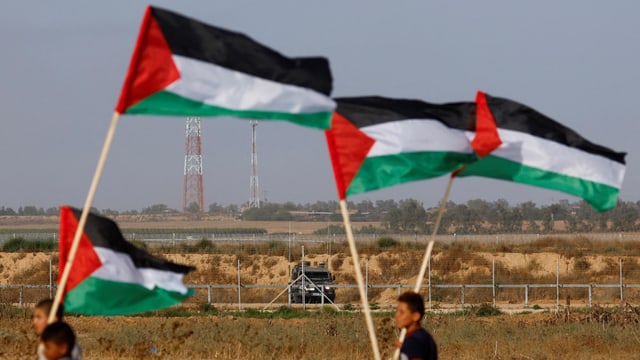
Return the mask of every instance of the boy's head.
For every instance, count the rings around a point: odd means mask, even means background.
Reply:
[[[424,305],[424,301],[421,295],[415,292],[409,291],[400,295],[398,299],[398,304],[395,317],[397,328],[408,328],[414,325],[419,325],[424,315],[425,310]]]
[[[39,337],[47,326],[49,314],[51,310],[53,303],[53,299],[47,299],[42,300],[37,303],[34,309],[33,319],[32,324],[34,331]],[[56,316],[55,321],[62,321],[64,311],[63,304],[60,304],[56,312]]]
[[[66,322],[59,321],[47,325],[41,336],[41,341],[44,346],[43,353],[48,360],[57,360],[64,357],[69,357],[74,346],[75,342],[75,335],[71,327]]]

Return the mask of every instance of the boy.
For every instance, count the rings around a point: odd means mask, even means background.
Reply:
[[[60,321],[54,322],[46,326],[41,335],[41,342],[43,345],[43,354],[47,360],[71,360],[71,353],[75,343],[75,335],[71,327],[67,323]]]
[[[400,295],[395,318],[397,328],[407,328],[407,333],[404,341],[401,345],[400,356],[401,360],[417,359],[426,360],[437,360],[437,347],[432,337],[420,324],[424,314],[424,302],[422,296],[416,292],[409,291]]]
[[[45,328],[47,327],[48,317],[52,307],[53,303],[52,299],[47,298],[42,300],[37,303],[34,309],[32,324],[34,331],[38,337],[41,337]],[[72,359],[77,360],[82,360],[82,353],[79,345],[75,342],[72,352]],[[64,311],[63,304],[60,304],[56,313],[54,320],[56,322],[62,321]],[[43,353],[43,346],[41,342],[38,347],[38,359],[41,360],[47,360],[46,359]]]

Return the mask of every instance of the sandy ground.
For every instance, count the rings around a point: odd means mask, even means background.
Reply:
[[[526,271],[534,277],[555,276],[559,269],[561,277],[573,270],[575,258],[565,258],[553,253],[522,254],[518,253],[474,253],[487,261],[478,265],[475,259],[462,260],[462,265],[453,273],[447,274],[462,278],[473,273],[491,279],[491,263],[495,258],[495,263],[511,271]],[[0,284],[49,284],[49,267],[51,261],[54,283],[57,276],[57,253],[0,253]],[[363,256],[360,263],[364,274],[368,274],[370,283],[383,284],[411,284],[415,282],[422,254],[420,251],[408,252],[392,252]],[[186,277],[185,282],[191,284],[237,284],[238,259],[237,255],[211,254],[168,254],[164,257],[176,262],[195,266],[197,270]],[[281,256],[258,255],[242,256],[240,268],[242,282],[248,284],[286,284],[290,278],[290,271],[297,263],[288,261]],[[355,284],[351,257],[345,254],[335,254],[331,256],[310,254],[308,258],[314,265],[324,262],[336,277],[336,284]],[[618,256],[584,256],[592,271],[599,271],[609,264],[618,262]],[[374,300],[382,302],[393,301],[397,295],[397,289],[387,289],[380,292]],[[444,254],[439,252],[432,260],[435,264]]]

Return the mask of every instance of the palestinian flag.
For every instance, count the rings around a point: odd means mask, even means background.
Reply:
[[[326,129],[330,126],[331,114],[336,105],[329,96],[332,88],[332,78],[327,58],[318,57],[302,58],[288,58],[242,34],[215,27],[163,9],[149,6],[146,10],[126,78],[115,111],[120,114],[168,115],[175,116],[227,116],[256,119],[284,120],[311,127]]]
[[[183,276],[196,268],[177,264],[156,257],[126,241],[115,222],[106,218],[89,214],[65,289],[64,301],[65,311],[93,315],[123,315],[160,309],[179,303],[194,293],[193,289],[187,289],[183,283]],[[60,216],[59,257],[59,277],[62,276],[81,214],[79,210],[68,207],[62,207]]]
[[[580,197],[592,205],[597,211],[604,211],[615,207],[625,172],[625,153],[617,152],[603,146],[593,143],[581,136],[573,130],[557,122],[529,107],[508,99],[493,97],[485,94],[486,102],[483,106],[491,112],[496,121],[503,144],[497,149],[485,158],[466,167],[458,176],[470,176],[474,175],[507,180],[559,191]]]
[[[349,196],[399,184],[436,177],[450,173],[488,153],[500,144],[495,124],[490,116],[477,116],[475,103],[465,102],[442,104],[432,104],[417,100],[397,99],[377,97],[336,98],[338,106],[333,118],[331,129],[325,132],[340,199],[344,199]]]

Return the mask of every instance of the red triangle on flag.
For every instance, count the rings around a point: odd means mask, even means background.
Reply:
[[[471,146],[479,157],[484,157],[500,146],[502,142],[500,138],[495,120],[488,106],[486,98],[484,93],[478,90],[476,98],[476,125],[475,136],[471,142]]]
[[[83,281],[99,268],[102,266],[102,262],[95,251],[93,245],[87,235],[83,231],[74,260],[71,265],[72,267],[65,289],[65,293],[69,291]],[[60,281],[68,260],[69,254],[79,221],[75,216],[71,208],[67,206],[63,206],[60,210],[59,249],[59,274],[58,283]]]
[[[339,196],[341,200],[346,199],[346,193],[351,182],[356,175],[371,148],[376,141],[361,131],[348,120],[339,113],[334,112],[332,119],[332,124],[330,129],[325,132],[331,160],[333,165],[335,178]]]
[[[152,14],[152,8],[148,6],[145,13],[137,41],[116,109],[117,113],[122,114],[131,106],[151,95],[165,88],[176,80],[180,78],[180,73],[172,58],[172,52],[166,40],[160,27]]]

